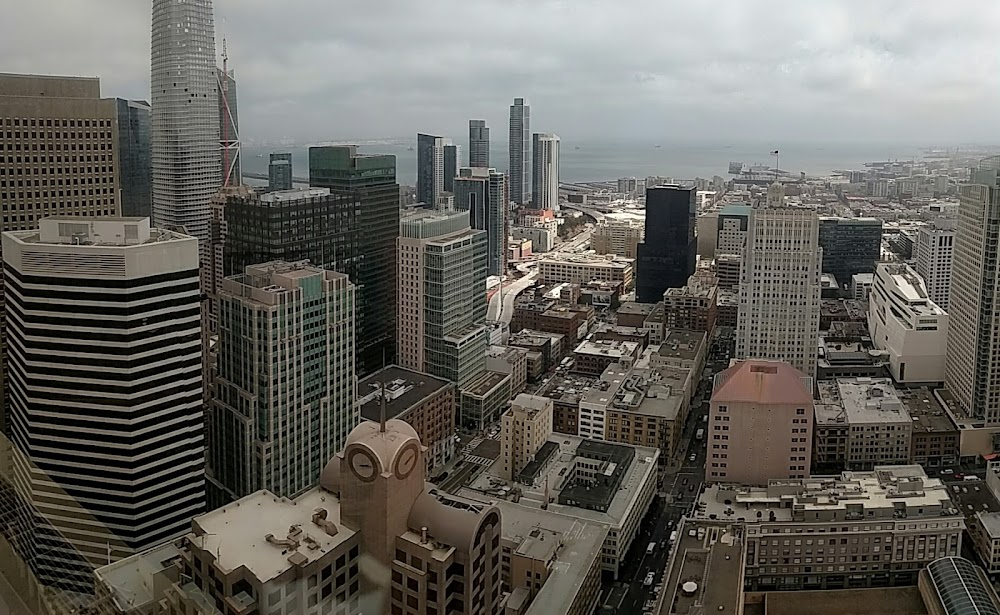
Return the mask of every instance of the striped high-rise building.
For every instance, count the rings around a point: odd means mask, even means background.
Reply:
[[[151,38],[152,165],[153,221],[158,228],[183,228],[202,242],[207,242],[209,235],[210,200],[221,185],[219,77],[216,65],[213,10],[211,0],[153,0]]]
[[[14,479],[16,490],[31,511],[33,546],[29,559],[43,583],[62,586],[70,579],[91,578],[88,570],[186,533],[192,517],[205,511],[205,492],[198,257],[197,241],[191,236],[150,228],[149,218],[90,218],[63,216],[41,219],[38,230],[4,232],[2,239],[6,300],[11,436],[14,447]]]
[[[532,161],[531,157],[530,106],[524,98],[515,98],[514,103],[510,106],[509,129],[509,152],[510,200],[520,205],[530,204],[532,196],[531,169]]]

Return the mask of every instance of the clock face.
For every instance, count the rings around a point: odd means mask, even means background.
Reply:
[[[351,471],[360,479],[367,482],[375,479],[376,465],[375,460],[370,452],[361,448],[356,448],[350,454],[349,460]]]
[[[396,457],[394,472],[396,478],[402,480],[409,476],[416,467],[419,457],[419,444],[414,441],[410,441],[403,448]]]

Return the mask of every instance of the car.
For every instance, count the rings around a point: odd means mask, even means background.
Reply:
[[[693,492],[695,490],[695,486],[696,485],[693,484],[689,485],[688,490],[689,492]]]
[[[669,520],[668,519],[667,526],[668,529],[672,527],[674,523],[673,520]]]
[[[691,454],[689,458],[689,461],[694,462],[697,460],[697,454]]]
[[[940,470],[940,474],[943,475],[949,475],[954,473],[952,469],[948,468],[945,468]]]
[[[953,475],[953,479],[959,480],[963,480],[967,478],[964,474],[957,472]]]
[[[653,571],[647,572],[644,582],[644,586],[648,587],[652,586],[654,581],[655,575]]]
[[[689,482],[687,477],[686,477],[682,479],[682,486],[685,485],[689,484],[687,483]]]

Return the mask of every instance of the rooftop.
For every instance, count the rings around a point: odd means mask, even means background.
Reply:
[[[519,484],[520,496],[514,504],[531,509],[541,510],[545,499],[546,487],[552,500],[547,509],[551,513],[590,522],[601,522],[618,528],[636,502],[641,488],[647,481],[655,480],[659,452],[656,448],[626,446],[586,440],[580,437],[553,433],[548,440],[557,444],[559,448],[548,465],[540,473],[531,485]],[[611,501],[606,511],[594,510],[572,505],[559,504],[559,496],[565,487],[570,486],[574,478],[572,470],[576,465],[578,458],[593,459],[590,455],[602,453],[605,447],[613,453],[621,449],[634,451],[634,455],[626,467],[621,472],[621,481],[611,495]],[[500,477],[501,470],[495,462],[462,491],[467,497],[483,499],[484,495],[491,498],[513,500],[513,491],[503,492],[502,487],[508,483]],[[610,468],[610,464],[604,464],[606,470]]]
[[[551,404],[551,400],[545,397],[521,393],[519,393],[512,402],[512,407],[515,406],[526,410],[529,416],[533,416],[539,412],[544,411],[549,408]]]
[[[958,515],[959,511],[952,502],[946,485],[938,478],[927,477],[920,465],[903,466],[878,466],[871,472],[846,471],[837,476],[818,476],[802,479],[771,479],[766,487],[735,486],[718,484],[708,487],[699,499],[697,515],[702,518],[732,519],[748,521],[805,522],[842,519],[847,520],[949,517]]]
[[[660,614],[697,615],[702,613],[717,612],[738,614],[743,600],[743,577],[745,546],[741,541],[743,529],[737,524],[684,517],[677,528],[678,539],[671,551],[665,578]]]
[[[899,397],[891,380],[886,378],[854,377],[856,378],[839,378],[835,381],[820,381],[818,385],[821,403],[833,406],[839,404],[843,406],[849,424],[878,423],[900,423],[911,422],[911,418]]]
[[[529,606],[527,615],[559,615],[568,612],[596,559],[600,558],[603,544],[609,531],[608,524],[577,519],[564,515],[526,507],[501,500],[493,503],[501,510],[503,538],[517,544],[515,553],[548,563],[550,575]]]
[[[811,378],[786,363],[778,361],[749,360],[738,363],[716,375],[711,398],[712,402],[739,402],[781,404],[796,404],[808,407],[813,405]]]
[[[125,247],[169,241],[192,240],[191,236],[170,230],[151,228],[149,217],[123,217],[119,216],[89,217],[60,215],[43,218],[38,221],[38,228],[33,230],[11,231],[4,233],[21,243],[30,244],[59,245],[71,245],[79,249],[83,246],[106,248],[113,247]]]
[[[159,585],[155,583],[154,576],[172,567],[174,562],[181,556],[181,552],[173,542],[167,542],[144,552],[136,554],[109,565],[97,569],[94,574],[111,592],[120,611],[125,612],[130,608],[149,604],[161,597],[157,592]]]
[[[737,216],[748,217],[752,210],[752,206],[740,204],[726,204],[719,212],[719,216]]]
[[[957,432],[958,428],[951,420],[948,414],[929,388],[925,387],[918,388],[903,388],[897,389],[897,393],[912,420],[912,428],[914,433],[927,432]]]
[[[194,546],[216,554],[216,563],[222,570],[231,571],[243,566],[262,583],[270,581],[296,565],[291,560],[298,560],[307,563],[321,559],[356,533],[340,523],[340,501],[321,489],[313,489],[292,500],[277,496],[266,490],[262,490],[196,518],[193,522],[196,527],[195,535],[188,536]],[[316,509],[326,510],[325,522],[333,529],[323,528],[313,520]],[[302,532],[294,537],[288,530],[294,526]],[[287,536],[290,544],[285,542]]]
[[[266,203],[272,203],[292,201],[321,197],[330,195],[330,189],[326,188],[310,188],[299,188],[288,190],[276,191],[270,192],[260,195],[259,200]],[[285,161],[286,165],[291,163]]]
[[[647,316],[654,311],[655,304],[632,302],[622,302],[617,311],[618,314],[634,314]]]
[[[557,374],[550,379],[538,393],[556,402],[576,406],[580,400],[596,383],[600,381],[600,377],[570,373],[563,375]]]
[[[672,420],[676,418],[685,400],[685,385],[690,377],[690,370],[670,367],[646,368],[631,368],[618,364],[611,364],[602,374],[599,385],[592,388],[581,397],[581,401],[619,411],[658,417]]]
[[[917,586],[883,588],[856,588],[840,590],[782,591],[767,592],[764,597],[764,615],[800,615],[805,612],[814,615],[850,615],[863,613],[867,615],[929,615]]]
[[[380,384],[384,384],[386,392],[386,419],[396,418],[429,397],[453,386],[449,381],[392,364],[358,382],[358,390],[360,411],[363,419],[378,422],[381,416],[381,393]]]
[[[539,265],[554,264],[574,264],[619,269],[623,270],[631,268],[635,259],[619,257],[615,255],[569,254],[560,253],[556,254],[550,253],[539,261]]]
[[[635,357],[638,353],[639,346],[636,342],[619,340],[587,340],[580,343],[573,352],[582,355],[596,355],[619,359],[625,357]]]
[[[905,302],[909,308],[918,315],[925,316],[947,314],[929,298],[925,283],[919,274],[908,265],[904,263],[883,263],[878,265],[877,271],[880,276],[884,273],[893,284],[886,290]]]
[[[506,379],[510,379],[511,375],[487,370],[481,376],[474,380],[465,387],[461,389],[461,393],[482,397],[486,396]]]
[[[706,332],[677,329],[670,329],[666,333],[657,351],[660,357],[687,360],[692,360],[696,358],[704,345],[707,336]]]

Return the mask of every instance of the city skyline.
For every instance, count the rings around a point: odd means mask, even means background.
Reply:
[[[494,126],[504,125],[505,103],[513,94],[528,96],[536,108],[536,124],[570,139],[602,134],[690,137],[707,133],[742,138],[867,139],[988,141],[1000,139],[1000,133],[984,133],[978,119],[998,102],[996,59],[986,51],[1000,18],[1000,6],[982,5],[971,20],[966,13],[926,2],[875,6],[864,24],[852,19],[853,6],[846,2],[809,3],[765,2],[750,5],[719,1],[686,8],[670,22],[704,23],[714,44],[704,45],[705,28],[679,29],[670,36],[660,36],[667,10],[651,3],[632,7],[643,19],[634,21],[630,36],[604,36],[604,25],[623,17],[613,4],[591,3],[584,12],[551,3],[524,6],[515,11],[497,10],[488,2],[471,9],[446,0],[420,10],[406,4],[378,17],[368,6],[339,17],[344,25],[332,36],[319,17],[331,8],[302,1],[291,7],[216,1],[218,37],[227,36],[232,67],[241,83],[241,119],[244,137],[306,139],[311,134],[350,137],[381,134],[405,135],[424,130],[459,136],[467,117],[481,117]],[[14,24],[37,22],[46,7],[27,3],[14,7],[0,46],[11,72],[100,75],[110,94],[139,100],[148,96],[148,5],[108,0],[114,11],[98,12],[87,4],[43,16],[61,44],[34,37]],[[490,31],[476,34],[475,41],[456,38],[448,25],[455,10],[474,19],[480,12],[494,16]],[[464,88],[465,60],[452,49],[469,43],[484,51],[475,68],[491,74],[487,87]],[[419,43],[397,34],[412,26],[430,33],[448,27],[449,36],[427,37],[435,42],[418,55],[409,47]],[[411,60],[429,54],[449,61],[429,62]],[[378,89],[378,83],[392,83],[398,96]],[[332,90],[338,91],[335,114],[328,108]],[[552,30],[573,32],[573,36],[543,36]]]

